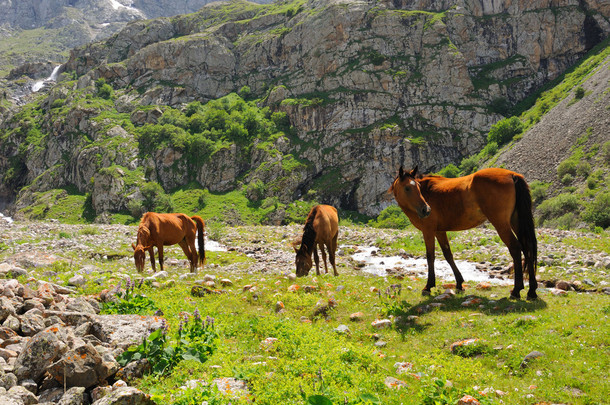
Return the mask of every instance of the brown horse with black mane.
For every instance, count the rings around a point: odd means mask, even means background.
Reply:
[[[423,176],[417,175],[417,168],[409,172],[400,167],[398,174],[389,190],[393,193],[398,204],[416,228],[422,231],[425,244],[428,267],[428,281],[421,294],[429,294],[431,288],[435,286],[434,262],[435,236],[438,241],[444,256],[452,269],[456,280],[456,289],[462,290],[463,279],[453,259],[446,232],[465,230],[478,226],[487,220],[494,226],[501,239],[508,248],[514,264],[514,287],[510,294],[513,298],[520,298],[520,292],[524,287],[521,251],[524,255],[524,263],[529,275],[529,287],[527,298],[532,300],[537,298],[536,290],[537,244],[532,213],[532,203],[529,188],[523,176],[515,172],[499,168],[484,169],[463,177],[451,178],[429,175]]]
[[[334,207],[327,205],[318,205],[313,207],[308,215],[301,240],[293,243],[296,254],[295,265],[296,263],[296,276],[307,276],[312,266],[312,261],[311,257],[313,252],[316,266],[316,274],[320,276],[317,248],[319,245],[321,251],[326,273],[328,273],[326,258],[325,245],[328,251],[330,262],[333,268],[335,276],[338,276],[335,263],[335,252],[337,247],[338,229],[338,218],[337,211]],[[295,247],[300,243],[300,248]]]
[[[163,271],[163,246],[179,244],[190,262],[190,272],[195,272],[199,264],[203,265],[205,261],[204,233],[205,223],[199,216],[190,217],[181,213],[161,213],[147,212],[142,218],[138,229],[136,245],[132,244],[134,251],[134,259],[137,270],[141,272],[144,268],[146,250],[149,251],[152,268],[156,272],[153,247],[157,246],[160,267]],[[198,232],[199,260],[195,244],[195,240]]]

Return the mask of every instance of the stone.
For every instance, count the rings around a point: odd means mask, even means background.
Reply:
[[[73,387],[69,388],[57,403],[57,405],[84,405],[88,403],[88,399],[84,387]]]
[[[151,368],[148,360],[145,358],[139,360],[133,361],[129,363],[124,367],[119,369],[115,376],[115,377],[128,382],[132,381],[135,379],[143,377],[145,373],[149,372]]]
[[[544,356],[544,354],[538,351],[533,351],[529,353],[529,354],[525,356],[520,365],[521,368],[526,368],[534,359],[539,358]]]
[[[24,387],[16,385],[10,388],[7,393],[10,396],[14,397],[19,398],[24,405],[31,405],[38,404],[38,400],[36,396],[31,392]]]
[[[220,392],[232,398],[245,398],[250,394],[249,390],[245,381],[228,377],[230,378],[218,378],[213,380],[213,382],[217,387]]]
[[[119,367],[117,361],[109,362],[103,361],[102,357],[92,345],[88,344],[84,344],[75,347],[66,352],[62,357],[48,367],[47,370],[57,381],[62,382],[69,387],[83,387],[87,388],[102,383],[109,377],[118,371]]]
[[[68,331],[65,327],[58,325],[53,325],[33,336],[27,343],[17,358],[15,365],[14,372],[19,380],[31,379],[38,383],[40,382],[47,368],[69,349],[66,343],[68,339]]]
[[[104,396],[93,403],[92,405],[123,405],[127,404],[132,405],[156,405],[149,395],[133,387],[119,387],[114,390],[108,395]]]
[[[378,320],[374,320],[371,324],[374,328],[379,329],[387,328],[391,327],[392,323],[392,321],[388,319],[380,319],[382,320],[376,319]]]
[[[72,286],[76,286],[78,287],[83,286],[87,282],[84,276],[83,276],[79,274],[75,275],[68,280],[68,284]]]
[[[475,398],[469,395],[464,395],[463,397],[458,400],[458,405],[480,405],[480,402]]]
[[[364,313],[360,312],[358,312],[350,314],[349,319],[350,317],[350,321],[355,322],[361,321],[364,317]]]
[[[351,332],[348,326],[346,325],[341,324],[336,328],[334,329],[337,333],[345,335],[349,335]]]
[[[386,377],[384,381],[384,383],[388,388],[393,389],[399,389],[408,386],[406,382],[403,381],[393,377]]]

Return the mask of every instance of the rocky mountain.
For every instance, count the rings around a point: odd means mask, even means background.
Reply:
[[[182,14],[195,12],[214,0],[184,0],[180,1],[166,0],[0,0],[0,59],[4,59],[0,64],[0,72],[9,70],[25,63],[40,62],[65,62],[69,49],[96,40],[101,40],[108,37],[122,28],[130,21]],[[39,75],[50,75],[52,68],[36,70]],[[273,0],[252,0],[256,3],[269,3]]]
[[[224,192],[260,183],[260,199],[275,197],[285,204],[306,194],[340,207],[374,215],[389,204],[386,191],[399,165],[419,166],[422,171],[434,171],[479,151],[485,143],[488,129],[514,106],[551,80],[557,78],[610,33],[610,8],[605,2],[560,0],[527,2],[463,0],[424,2],[413,1],[299,0],[260,5],[240,1],[208,6],[191,15],[130,22],[121,32],[104,41],[89,44],[72,51],[60,83],[31,107],[5,115],[2,130],[0,173],[5,200],[18,193],[16,208],[30,205],[38,194],[72,185],[82,193],[90,193],[96,213],[126,209],[128,201],[142,197],[133,176],[160,184],[167,191],[194,181],[211,191]],[[169,106],[179,110],[196,101],[204,103],[247,88],[247,96],[273,112],[284,113],[293,129],[282,136],[254,140],[255,149],[232,142],[201,156],[195,164],[186,160],[191,150],[184,144],[159,144],[156,150],[143,153],[139,128],[170,123],[197,137],[192,125],[180,124],[166,116]],[[82,100],[99,94],[100,83],[112,85],[112,102],[97,104]],[[35,137],[22,125],[26,117],[39,116]],[[299,164],[286,164],[296,157]],[[121,116],[112,119],[110,111]],[[195,175],[184,176],[187,169]]]

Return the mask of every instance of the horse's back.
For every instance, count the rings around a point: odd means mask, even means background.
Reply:
[[[163,213],[147,212],[142,218],[141,225],[145,223],[149,229],[152,237],[165,245],[172,245],[181,241],[187,233],[191,233],[196,230],[196,225],[187,215],[180,213]]]
[[[315,207],[316,211],[316,217],[314,220],[314,226],[316,229],[316,233],[320,239],[332,239],[338,232],[338,216],[336,208],[328,205],[319,205]]]
[[[476,197],[478,204],[487,217],[491,220],[495,217],[497,219],[508,220],[512,214],[515,208],[516,198],[516,194],[514,182],[515,177],[524,177],[516,172],[500,168],[483,169],[473,174],[473,176],[471,188]]]

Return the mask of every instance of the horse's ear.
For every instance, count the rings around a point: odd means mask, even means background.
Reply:
[[[414,166],[416,167],[409,173],[411,177],[415,178],[416,174],[417,176],[418,166]]]
[[[134,243],[131,244],[131,245],[134,251],[135,251],[136,247]]]
[[[407,174],[404,170],[402,164],[399,169],[399,179],[402,180],[404,179]]]
[[[299,249],[295,246],[293,244],[293,248],[296,254],[297,252],[298,254]]]

